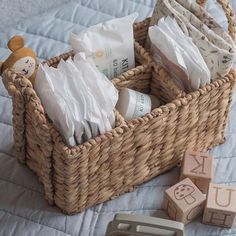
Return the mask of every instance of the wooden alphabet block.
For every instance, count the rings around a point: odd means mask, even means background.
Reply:
[[[211,183],[209,188],[206,206],[205,211],[204,209],[203,223],[216,225],[222,227],[232,227],[236,218],[236,187],[227,186],[218,184],[213,184]]]
[[[165,191],[163,205],[163,209],[166,210],[170,218],[176,221],[179,221],[186,224],[187,223],[191,222],[194,218],[198,217],[203,211],[206,198],[198,188],[193,183],[188,177]]]
[[[213,177],[213,158],[208,153],[204,153],[191,151],[187,151],[183,160],[180,179],[189,178],[193,181],[193,182],[203,193],[207,193],[208,191],[209,185]]]

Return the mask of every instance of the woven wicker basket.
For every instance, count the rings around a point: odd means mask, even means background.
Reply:
[[[66,146],[62,137],[47,117],[41,103],[30,82],[21,75],[10,69],[4,72],[3,79],[5,86],[13,100],[13,121],[16,156],[20,161],[27,164],[38,176],[44,186],[46,198],[50,204],[55,204],[66,213],[76,213],[94,205],[111,199],[125,192],[132,191],[133,187],[146,181],[176,166],[183,156],[186,149],[201,150],[206,150],[225,141],[224,132],[236,75],[233,69],[227,76],[218,79],[198,90],[187,95],[176,86],[173,80],[163,68],[155,64],[149,54],[139,44],[135,43],[137,67],[126,72],[113,80],[117,88],[128,87],[140,91],[153,94],[160,98],[164,105],[141,118],[126,122],[116,111],[116,127],[112,130],[81,145],[71,148]],[[148,20],[134,26],[136,39],[142,44],[147,35]],[[51,59],[46,62],[49,66],[56,66],[61,58],[67,58],[74,55],[70,52]],[[231,23],[229,28],[236,27]]]

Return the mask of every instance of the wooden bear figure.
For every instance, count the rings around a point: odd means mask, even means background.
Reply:
[[[6,69],[10,68],[14,69],[25,77],[30,80],[33,85],[35,80],[37,63],[36,55],[33,51],[33,50],[24,46],[25,45],[24,38],[21,36],[16,36],[12,37],[8,43],[8,47],[12,52],[8,58],[3,62],[0,63],[0,75],[2,75]]]

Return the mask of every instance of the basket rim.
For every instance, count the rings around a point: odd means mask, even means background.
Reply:
[[[86,141],[85,143],[72,147],[68,147],[64,142],[62,137],[58,131],[54,130],[53,134],[53,138],[57,147],[62,151],[63,155],[68,158],[78,156],[80,152],[88,151],[92,146],[98,145],[104,141],[115,138],[124,133],[130,131],[140,125],[145,125],[153,119],[158,117],[162,118],[166,116],[173,111],[179,109],[179,107],[187,105],[190,101],[208,93],[213,90],[218,88],[229,82],[236,82],[236,71],[232,69],[225,77],[216,79],[210,83],[199,89],[195,91],[189,93],[184,97],[175,99],[171,102],[161,106],[155,109],[150,113],[148,113],[144,116],[139,118],[130,120],[124,124],[96,137]]]
[[[140,118],[134,119],[125,123],[120,126],[116,127],[112,130],[91,139],[82,144],[72,147],[68,147],[65,143],[62,136],[52,124],[51,124],[46,115],[46,113],[43,107],[40,99],[37,95],[30,81],[22,75],[18,73],[13,69],[8,69],[3,72],[3,77],[6,87],[11,95],[14,95],[14,93],[20,92],[24,98],[26,103],[28,94],[35,96],[36,102],[40,104],[38,108],[43,116],[43,125],[46,126],[51,136],[55,146],[60,149],[64,156],[69,157],[74,153],[78,156],[80,152],[85,151],[91,148],[92,146],[97,145],[106,140],[112,139],[121,135],[125,132],[135,129],[139,125],[144,125],[149,122],[153,119],[159,117],[165,116],[174,110],[178,110],[180,106],[188,104],[188,102],[201,96],[213,90],[218,88],[228,82],[236,80],[236,72],[233,68],[226,76],[217,79],[197,90],[189,93],[155,109],[151,112]],[[129,71],[122,74],[116,78],[114,78],[114,81],[128,79],[135,75],[145,72],[150,72],[150,70],[155,70],[153,64],[149,63],[150,64],[144,64],[134,68]],[[59,59],[64,58],[68,58],[68,56],[72,55],[73,51],[54,57],[43,63],[47,63],[48,65],[52,65],[56,64]],[[35,122],[42,123],[42,116],[37,116]],[[12,79],[14,76],[18,80]],[[8,80],[9,76],[11,79]]]
[[[139,22],[135,22],[133,26],[135,32],[136,29],[137,30],[141,29],[145,26],[149,26],[150,25],[151,17],[148,17],[143,20],[144,21]]]
[[[57,64],[59,63],[61,59],[65,60],[69,58],[69,57],[73,57],[75,54],[76,53],[72,50],[67,52],[66,52],[62,54],[56,56],[41,62],[40,64],[47,64],[48,66],[52,66]],[[136,51],[146,60],[147,64],[152,62],[153,60],[149,52],[144,49],[138,42],[134,41],[134,50]],[[126,73],[125,71],[123,74]]]

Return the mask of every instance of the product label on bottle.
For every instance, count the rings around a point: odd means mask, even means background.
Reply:
[[[150,96],[139,92],[137,92],[136,95],[136,104],[134,114],[133,118],[134,117],[141,117],[150,112],[151,112],[152,103],[151,100]]]

